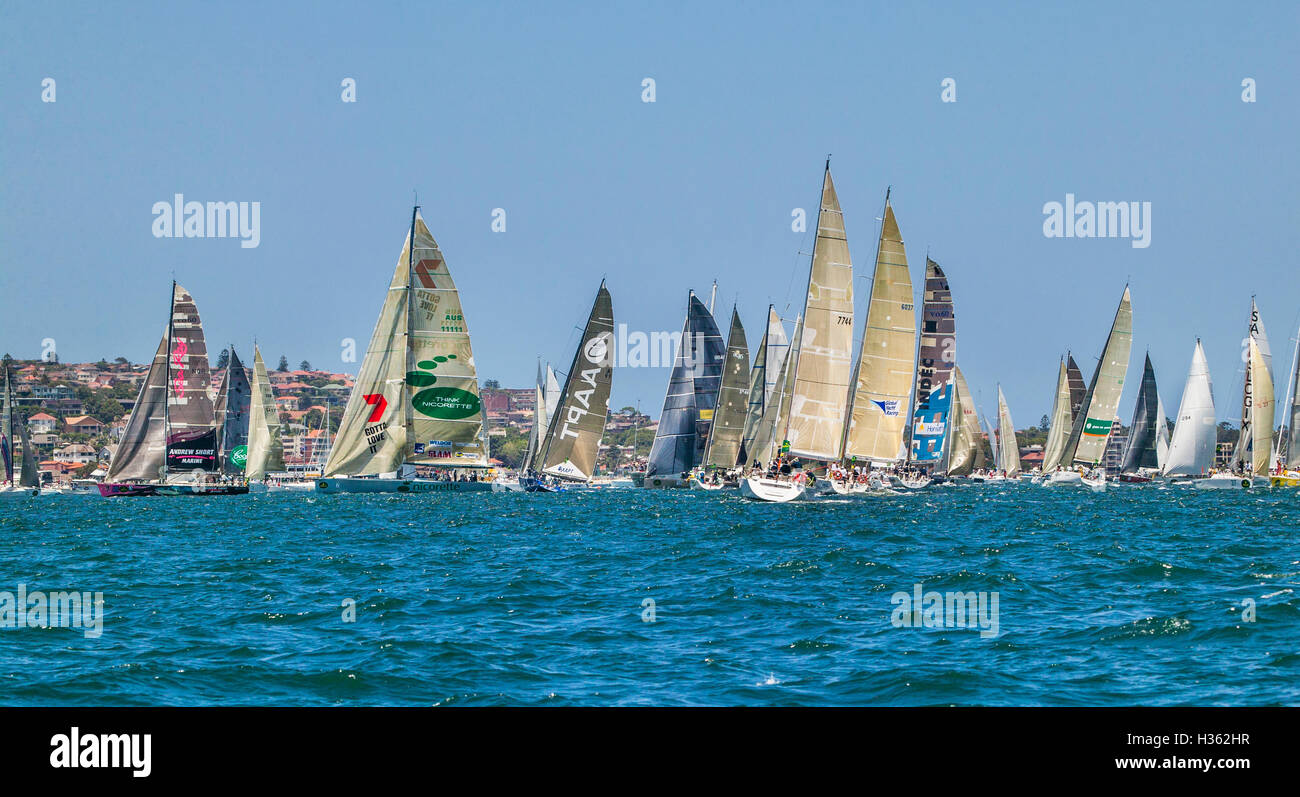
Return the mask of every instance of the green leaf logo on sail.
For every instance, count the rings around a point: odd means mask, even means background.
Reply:
[[[453,354],[422,361],[417,364],[421,370],[406,372],[406,382],[413,387],[422,387],[429,388],[415,393],[411,400],[413,408],[422,414],[436,419],[453,420],[467,418],[480,413],[481,403],[479,397],[473,393],[452,387],[431,387],[438,380],[432,372],[440,364],[457,357]]]
[[[243,468],[246,466],[248,449],[246,445],[241,445],[232,449],[229,453],[229,460],[232,465],[237,468]]]

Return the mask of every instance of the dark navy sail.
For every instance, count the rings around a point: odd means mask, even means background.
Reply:
[[[1156,469],[1159,465],[1156,448],[1157,422],[1163,422],[1157,409],[1158,401],[1158,393],[1152,364],[1148,353],[1146,357],[1143,376],[1133,418],[1123,456],[1121,471],[1127,473],[1136,472],[1139,468]]]
[[[691,291],[688,303],[688,310],[655,438],[649,457],[647,476],[677,477],[701,463],[718,396],[726,353],[725,344],[709,311]]]

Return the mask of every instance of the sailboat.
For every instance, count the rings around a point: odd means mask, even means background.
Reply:
[[[649,454],[646,475],[641,486],[648,488],[673,488],[689,486],[690,471],[702,463],[717,400],[726,356],[726,346],[707,307],[690,291],[688,297],[687,313],[655,437]]]
[[[1253,401],[1256,369],[1248,362],[1244,373],[1240,432],[1233,455],[1233,470],[1244,473],[1251,473],[1255,455],[1253,445],[1255,438],[1253,431],[1255,416],[1259,413],[1261,423],[1267,426],[1271,437],[1274,415],[1271,402],[1268,415],[1264,417]],[[1258,348],[1263,368],[1261,372],[1268,377],[1270,389],[1273,383],[1271,353],[1267,335],[1253,296],[1247,338]],[[1273,452],[1264,452],[1265,460]]]
[[[214,481],[219,471],[216,417],[210,391],[208,355],[199,313],[191,293],[173,281],[169,306],[169,322],[138,395],[106,477],[97,487],[104,497],[163,495],[227,495],[248,493],[248,486],[242,481]]]
[[[765,470],[771,470],[782,454],[782,436],[788,420],[791,396],[793,388],[793,372],[803,331],[803,322],[801,314],[795,321],[792,342],[777,372],[773,391],[767,399],[762,417],[756,426],[754,438],[746,450],[745,470],[761,473]],[[790,492],[783,487],[775,488],[782,497]],[[740,487],[743,494],[747,488],[742,480]],[[772,479],[772,484],[777,484],[779,480]]]
[[[746,467],[753,460],[754,442],[782,367],[789,346],[781,319],[776,314],[773,306],[769,305],[767,323],[762,340],[754,354],[748,397],[748,408],[742,433],[739,465]]]
[[[1060,463],[1069,431],[1073,424],[1072,397],[1066,361],[1063,357],[1059,364],[1057,386],[1049,422],[1049,431],[1044,447],[1044,458],[1041,468],[1043,473],[1051,473]]]
[[[1131,483],[1142,483],[1151,481],[1150,474],[1158,472],[1160,463],[1157,448],[1159,429],[1165,422],[1160,402],[1152,363],[1148,352],[1145,358],[1143,376],[1128,436],[1122,456],[1119,481]]]
[[[490,482],[465,475],[489,468],[485,421],[469,334],[458,291],[439,247],[416,206],[412,213],[410,229],[321,479],[315,485],[319,492],[380,492],[489,491]],[[417,466],[436,467],[456,476],[438,479],[417,477]]]
[[[721,489],[727,474],[743,461],[743,435],[750,406],[749,397],[750,383],[749,353],[738,311],[734,305],[728,337],[725,361],[713,420],[706,443],[702,471],[690,482],[692,487],[709,490]]]
[[[269,472],[284,470],[283,451],[280,435],[280,421],[266,367],[259,348],[254,345],[253,377],[250,387],[249,422],[247,450],[245,458],[245,477],[251,483],[263,482]]]
[[[817,226],[802,317],[802,328],[796,335],[798,350],[793,363],[789,413],[780,446],[782,455],[818,463],[821,467],[842,460],[848,416],[849,389],[852,379],[853,318],[853,272],[842,213],[827,160],[824,172]],[[780,502],[803,496],[803,485],[795,481],[784,482],[752,476],[742,483],[743,496]],[[787,485],[773,488],[767,481]]]
[[[1188,375],[1183,392],[1165,463],[1160,472],[1167,477],[1198,477],[1207,475],[1213,463],[1217,433],[1210,372],[1200,338],[1196,342]]]
[[[565,482],[589,483],[595,474],[598,451],[608,416],[609,397],[612,388],[614,323],[611,295],[602,281],[582,336],[532,467],[535,473]],[[544,487],[538,479],[532,478],[526,488],[536,492]]]
[[[6,359],[3,365],[3,399],[0,403],[0,459],[3,465],[3,482],[0,486],[0,498],[34,497],[59,493],[58,489],[42,488],[39,483],[39,474],[35,452],[28,435],[27,423],[18,416],[13,394],[9,363]],[[14,469],[15,453],[21,456],[18,483],[14,484]],[[18,449],[14,447],[14,429],[18,430]]]
[[[1271,477],[1270,482],[1273,487],[1300,487],[1300,446],[1294,443],[1297,425],[1300,421],[1300,362],[1300,335],[1297,335],[1287,396],[1284,403],[1284,426],[1279,436],[1275,457],[1281,464],[1283,471]]]
[[[1223,489],[1250,488],[1257,483],[1269,484],[1270,460],[1273,450],[1274,389],[1271,372],[1271,363],[1264,353],[1264,346],[1253,336],[1248,341],[1247,381],[1250,385],[1248,396],[1248,413],[1242,424],[1252,438],[1244,446],[1250,457],[1241,473],[1216,473],[1207,478],[1195,481],[1194,486],[1200,489]],[[1241,452],[1243,445],[1239,443],[1236,451]]]
[[[925,285],[922,308],[922,322],[917,360],[913,407],[911,417],[912,430],[910,460],[923,467],[935,467],[942,461],[951,442],[951,425],[954,386],[952,377],[956,361],[955,315],[951,292],[946,276],[939,264],[927,257]]]
[[[1003,392],[999,384],[998,389],[998,448],[999,454],[998,467],[1008,479],[1014,478],[1019,474],[1021,467],[1019,450],[1013,421]]]
[[[1074,421],[1060,461],[1071,467],[1083,467],[1093,469],[1093,475],[1071,476],[1069,471],[1062,473],[1053,473],[1045,484],[1079,482],[1096,492],[1105,491],[1105,474],[1095,472],[1102,461],[1114,423],[1130,358],[1132,338],[1132,310],[1130,288],[1126,285],[1100,358]]]

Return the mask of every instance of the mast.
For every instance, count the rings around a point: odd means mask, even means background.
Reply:
[[[420,207],[417,203],[413,208],[409,235],[406,284],[406,299],[405,352],[406,374],[416,370],[412,350],[412,320],[414,316],[414,257],[416,226],[416,220]],[[400,390],[405,438],[402,448],[403,453],[415,438],[413,404],[406,396],[405,384]]]
[[[808,309],[808,300],[812,282],[813,265],[816,255],[816,241],[820,227],[826,180],[829,173],[829,161],[830,157],[828,154],[824,167],[823,186],[818,199],[818,210],[814,238],[814,250],[810,260],[808,275],[804,293],[804,309],[801,317],[806,318]],[[788,437],[791,413],[786,419],[785,427],[778,442],[778,452]],[[793,371],[792,390],[798,379],[798,369],[800,357],[796,357]],[[795,346],[802,343],[801,339],[797,343],[792,340],[791,347],[792,352]],[[802,338],[802,329],[797,332]],[[800,351],[803,346],[799,345]]]
[[[160,481],[166,481],[168,465],[167,460],[170,441],[170,413],[171,371],[172,349],[175,309],[174,311],[176,282],[173,278],[171,289],[171,295],[168,305],[168,324],[166,353],[166,379],[164,383],[163,408],[164,435],[162,464],[160,471]]]

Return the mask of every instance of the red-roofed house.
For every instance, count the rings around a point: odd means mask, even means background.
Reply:
[[[42,412],[28,417],[28,424],[30,429],[33,434],[39,434],[53,432],[57,425],[57,418],[46,413]]]
[[[94,435],[102,433],[105,425],[92,416],[86,415],[79,415],[65,419],[66,430],[72,433],[81,433]]]

